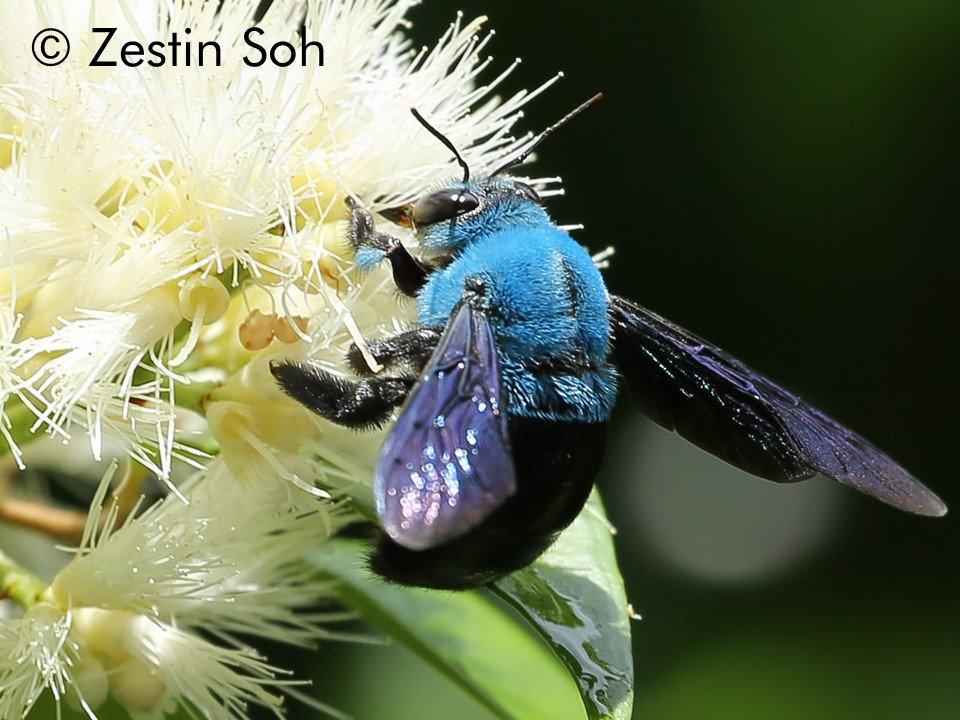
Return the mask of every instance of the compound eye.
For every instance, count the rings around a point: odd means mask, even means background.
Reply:
[[[515,187],[517,191],[522,197],[538,204],[542,202],[540,197],[536,190],[528,184],[514,180]]]
[[[467,191],[456,189],[446,189],[431,194],[419,200],[413,207],[411,216],[415,225],[426,225],[455,218],[477,208],[480,202],[476,195]]]

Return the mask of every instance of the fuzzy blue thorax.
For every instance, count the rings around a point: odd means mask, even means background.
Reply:
[[[424,247],[453,254],[453,262],[429,277],[418,297],[419,322],[442,327],[472,282],[481,281],[486,291],[477,301],[493,327],[511,415],[568,421],[599,422],[608,418],[616,397],[616,375],[608,362],[609,344],[608,296],[603,281],[588,252],[557,227],[527,187],[506,178],[495,178],[482,184],[450,183],[447,187],[471,193],[481,201],[478,208],[450,220],[431,224],[417,230]]]

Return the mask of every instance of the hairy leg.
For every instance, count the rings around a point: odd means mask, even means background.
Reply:
[[[368,341],[368,347],[376,362],[386,367],[405,365],[414,372],[419,372],[433,353],[444,329],[430,326],[416,326],[408,330],[394,335]],[[359,349],[353,344],[346,357],[352,370],[359,375],[368,376],[372,373]]]
[[[273,362],[270,367],[272,373],[287,394],[320,416],[338,424],[359,429],[381,426],[389,420],[393,410],[403,402],[414,383],[414,379],[385,377],[353,381],[328,373],[308,364],[289,362]]]
[[[395,282],[399,290],[408,296],[415,297],[425,283],[432,268],[413,257],[397,238],[376,230],[372,216],[353,199],[348,197],[346,202],[350,210],[349,238],[357,255],[358,264],[362,267],[371,267],[385,258],[390,261]]]

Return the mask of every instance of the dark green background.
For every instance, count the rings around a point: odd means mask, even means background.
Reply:
[[[541,129],[599,89],[607,99],[543,146],[531,173],[563,176],[566,195],[548,203],[558,222],[585,224],[576,237],[596,251],[611,243],[618,250],[606,275],[610,287],[709,338],[855,428],[902,462],[960,513],[956,472],[957,361],[955,355],[958,131],[960,121],[960,4],[953,0],[777,2],[773,0],[645,0],[635,3],[484,0],[470,4],[428,0],[412,14],[416,42],[431,45],[457,11],[488,15],[497,34],[489,49],[501,68],[517,55],[524,61],[506,88],[534,87],[561,69],[567,77],[527,108],[521,131]],[[644,546],[630,489],[638,470],[623,455],[643,458],[645,431],[639,443],[626,406],[617,418],[621,430],[601,481],[611,504],[629,596],[644,619],[634,624],[638,719],[705,718],[960,718],[960,566],[956,515],[933,521],[901,513],[840,487],[836,526],[817,552],[776,574],[727,583],[681,572]],[[373,648],[353,660],[340,648],[338,667],[320,671],[331,683],[319,696],[362,717],[454,717],[454,711],[430,697],[438,679],[412,680]],[[378,712],[364,701],[381,695],[390,708]],[[727,515],[752,509],[724,506]]]

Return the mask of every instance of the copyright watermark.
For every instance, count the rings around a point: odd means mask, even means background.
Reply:
[[[91,33],[92,56],[87,64],[91,67],[139,67],[145,65],[151,67],[220,67],[225,59],[220,43],[214,40],[197,40],[190,38],[191,28],[171,32],[171,38],[144,43],[134,40],[126,40],[117,37],[118,27],[93,27]],[[259,67],[268,64],[284,68],[292,65],[320,67],[324,66],[324,47],[318,40],[307,40],[303,31],[297,43],[284,40],[271,42],[265,37],[265,31],[258,27],[251,27],[244,32],[241,44],[230,44],[230,50],[242,52],[241,62],[251,67]],[[55,66],[66,60],[70,52],[70,40],[62,30],[50,27],[39,31],[33,38],[32,53],[37,62],[46,66]]]
[[[46,66],[55,66],[60,64],[68,57],[70,50],[70,41],[64,32],[53,27],[41,30],[34,36],[32,44],[32,54],[39,63]]]

